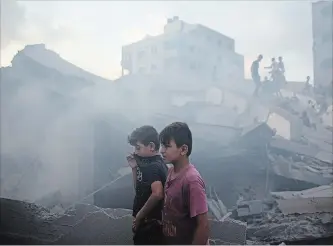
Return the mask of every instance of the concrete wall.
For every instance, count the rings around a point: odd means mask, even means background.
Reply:
[[[320,1],[312,4],[312,20],[313,42],[313,49],[314,79],[315,85],[318,84],[327,85],[331,83],[332,79],[333,67],[332,63],[333,51],[333,13],[333,1]]]

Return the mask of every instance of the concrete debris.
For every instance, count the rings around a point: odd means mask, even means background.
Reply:
[[[211,217],[219,221],[222,221],[228,213],[227,207],[225,206],[218,196],[215,190],[215,188],[210,186],[209,189],[208,197],[207,201],[210,214],[212,215]]]
[[[261,220],[257,220],[255,224],[248,224],[247,233],[247,239],[249,240],[272,244],[277,244],[284,242],[287,244],[295,244],[295,242],[300,242],[300,244],[310,244],[320,238],[325,239],[319,244],[329,244],[333,237],[333,213],[296,214],[285,215],[279,212],[277,208],[277,210],[273,210],[269,213],[263,216]]]
[[[283,200],[277,200],[278,206],[278,207],[282,212],[282,213],[286,215],[289,214],[318,213],[333,213],[333,197],[316,197],[314,198],[298,198]]]
[[[310,189],[299,191],[293,191],[275,192],[271,192],[271,194],[274,198],[281,199],[285,199],[304,198],[310,198],[329,197],[333,197],[333,184],[329,184],[331,185],[325,185],[317,187]]]
[[[333,178],[333,174],[332,170],[333,166],[333,154],[331,148],[331,153],[328,152],[329,146],[324,150],[321,149],[319,140],[316,141],[318,145],[298,143],[279,138],[273,138],[269,147],[269,157],[272,165],[272,169],[274,173],[291,179],[300,180],[319,185],[325,185],[330,184]],[[324,144],[328,145],[330,144],[326,143]]]
[[[214,218],[218,220],[221,220],[223,216],[220,211],[216,203],[216,201],[212,199],[208,199],[207,201],[209,210],[212,216],[212,218]]]
[[[310,156],[314,156],[319,152],[307,145],[303,145],[299,143],[295,142],[280,138],[273,138],[270,142],[270,148],[285,152],[298,154]]]
[[[253,200],[251,201],[243,201],[239,203],[238,203],[236,211],[237,213],[237,217],[244,217],[262,214],[264,210],[264,206],[262,201],[260,200]]]
[[[211,220],[211,227],[210,225],[211,233],[211,238],[216,239],[222,244],[243,245],[247,244],[246,243],[246,238],[247,224],[243,222],[228,218],[222,222],[213,220]]]
[[[42,206],[48,208],[52,208],[59,204],[59,203],[62,199],[62,195],[60,190],[56,190],[56,191],[50,193],[44,196],[39,199],[34,201],[34,203]]]
[[[241,139],[242,143],[247,144],[252,147],[255,146],[264,144],[270,141],[270,140],[274,134],[274,131],[265,123],[258,123],[243,129],[241,136]]]
[[[106,244],[113,245],[115,244],[132,245],[132,233],[131,229],[132,217],[132,211],[127,209],[104,209],[93,205],[83,204],[78,204],[67,211],[62,215],[53,214],[48,210],[42,207],[30,203],[0,198],[1,205],[0,238],[1,242],[5,244],[54,244],[61,245],[84,244]],[[210,220],[212,229],[211,237],[213,240],[222,241],[228,244],[245,244],[246,234],[246,223],[227,218],[222,222]]]
[[[70,210],[63,215],[59,215],[53,214],[45,208],[29,203],[6,199],[1,199],[1,217],[0,226],[1,230],[0,235],[1,242],[5,244],[112,244],[132,244],[132,236],[131,225],[132,221],[131,210],[117,209],[104,209],[91,205],[79,204]]]
[[[332,163],[333,157],[333,153],[329,153],[325,151],[320,151],[316,154],[315,158],[317,158],[319,160],[324,161],[322,162]]]
[[[222,216],[225,216],[227,213],[228,212],[226,207],[218,196],[216,192],[215,188],[213,188],[213,192],[215,197],[216,198],[218,207]]]
[[[165,111],[173,112],[174,115],[150,115],[148,121],[159,130],[170,122],[170,118],[188,122],[192,130],[195,149],[191,157],[209,187],[214,187],[214,194],[208,198],[209,211],[214,219],[210,220],[211,226],[211,244],[287,244],[295,242],[307,242],[320,238],[333,238],[333,200],[332,190],[333,168],[332,131],[326,129],[319,119],[319,113],[302,102],[301,97],[289,99],[285,98],[275,99],[264,105],[263,101],[250,99],[240,95],[246,106],[251,101],[250,111],[258,111],[254,117],[244,114],[247,127],[241,128],[230,126],[238,114],[235,109],[231,119],[224,120],[224,115],[216,116],[216,112],[223,112],[226,106],[217,107],[201,102],[188,103],[182,106],[166,106]],[[0,241],[6,244],[132,244],[131,211],[134,193],[130,168],[118,169],[123,165],[127,142],[121,144],[114,139],[125,139],[128,132],[139,124],[135,115],[130,118],[116,114],[107,117],[103,115],[98,119],[94,119],[94,137],[82,142],[91,142],[92,154],[79,160],[87,159],[87,175],[83,175],[84,168],[75,171],[81,178],[72,183],[80,187],[90,183],[70,203],[70,209],[64,209],[62,191],[50,187],[48,195],[40,197],[41,192],[32,199],[36,204],[1,198]],[[28,46],[14,57],[12,67],[1,69],[2,80],[2,94],[10,102],[11,97],[27,85],[26,77],[30,77],[33,85],[44,90],[46,97],[53,99],[44,106],[51,115],[59,115],[74,105],[72,95],[101,82],[110,82],[86,72],[68,63],[61,65],[63,61],[52,52],[40,46]],[[2,157],[2,163],[1,186],[2,194],[10,194],[12,199],[25,199],[24,194],[41,186],[35,182],[37,172],[44,164],[31,160],[32,165],[27,165],[27,158],[20,158],[14,166]],[[275,136],[280,129],[272,129],[267,122],[260,122],[266,111],[280,116],[285,119],[290,140]],[[119,90],[127,78],[122,78],[116,85]],[[130,76],[128,87],[133,87],[133,81],[137,78]],[[270,195],[281,200],[265,202]],[[110,185],[103,186],[118,176],[122,177]],[[215,121],[214,125],[206,123],[208,117]],[[237,205],[232,214],[227,209]],[[87,194],[91,195],[91,201],[85,200]],[[197,118],[198,111],[205,120]],[[154,83],[156,87],[160,87],[160,83]],[[88,205],[83,203],[93,203],[96,205]],[[165,98],[171,99],[169,93]],[[52,117],[45,113],[47,119]],[[38,76],[33,73],[40,71]],[[133,95],[138,93],[133,89]],[[54,107],[54,112],[48,109]],[[259,114],[259,108],[264,108]],[[40,134],[44,128],[40,127]],[[116,164],[110,167],[111,162]],[[230,97],[234,99],[234,93]]]
[[[314,165],[310,166],[303,162],[295,162],[282,156],[277,156],[275,160],[272,164],[272,169],[275,174],[291,179],[297,180],[304,181],[318,185],[326,185],[332,182],[333,175],[332,174],[332,170],[330,166],[322,167]]]

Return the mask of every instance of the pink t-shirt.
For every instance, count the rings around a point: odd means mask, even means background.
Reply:
[[[194,234],[196,226],[195,216],[208,212],[207,199],[205,189],[205,184],[196,168],[191,164],[183,170],[171,181],[171,175],[173,172],[173,168],[169,168],[169,173],[165,185],[165,195],[163,213],[163,232],[166,238],[168,244],[192,244]]]

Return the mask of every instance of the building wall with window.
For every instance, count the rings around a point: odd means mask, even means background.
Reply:
[[[141,73],[148,74],[191,74],[203,80],[219,83],[232,80],[233,81],[244,79],[244,57],[235,52],[235,43],[233,39],[206,27],[201,25],[188,24],[176,17],[169,19],[164,28],[164,34],[152,37],[147,36],[144,40],[122,47],[122,68],[133,74]]]
[[[332,72],[333,65],[332,61],[333,53],[332,46],[333,48],[333,1],[319,1],[312,4],[312,21],[313,43],[313,55],[314,77],[314,84],[319,85],[328,86],[332,81]]]

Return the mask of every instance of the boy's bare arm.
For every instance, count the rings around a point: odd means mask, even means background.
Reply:
[[[164,197],[164,193],[163,186],[161,181],[156,181],[151,184],[151,188],[152,192],[149,198],[145,204],[138,213],[136,217],[136,220],[140,221],[142,219],[146,217],[149,213]]]
[[[194,218],[196,218],[196,223],[197,223],[193,240],[192,244],[195,245],[207,245],[208,240],[209,236],[209,228],[207,212],[203,214],[198,215]]]
[[[189,183],[189,187],[190,209],[190,216],[195,219],[195,231],[192,243],[194,245],[206,245],[208,241],[209,235],[208,214],[207,216],[208,210],[207,199],[205,191],[205,187],[204,182],[200,176],[192,178],[193,179]]]

